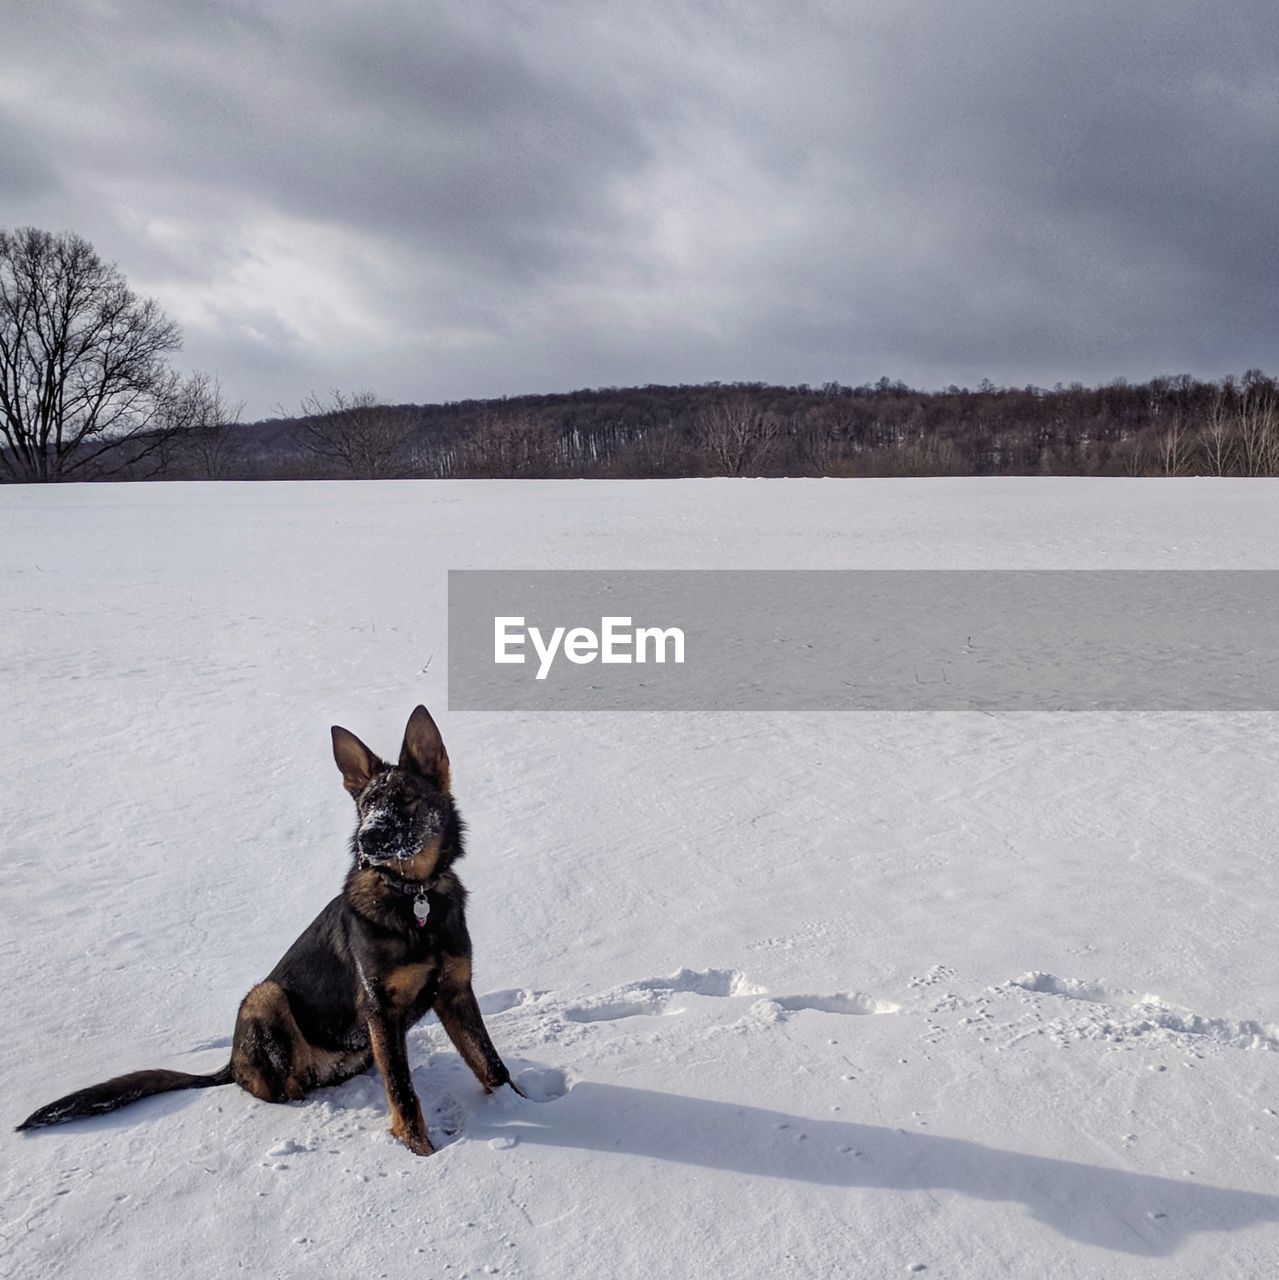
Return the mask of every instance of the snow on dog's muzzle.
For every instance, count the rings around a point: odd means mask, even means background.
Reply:
[[[443,826],[440,814],[429,812],[416,821],[387,808],[375,808],[365,814],[357,831],[356,842],[361,864],[376,865],[412,859],[429,843],[441,836]]]

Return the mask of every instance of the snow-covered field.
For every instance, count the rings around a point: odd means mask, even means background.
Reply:
[[[381,1084],[372,1074],[292,1106],[265,1106],[233,1087],[160,1097],[95,1121],[1,1139],[0,1269],[13,1276],[774,1277],[1270,1277],[1279,1265],[1279,718],[1273,715],[461,714],[446,709],[445,570],[450,567],[1279,567],[1279,482],[1023,480],[167,485],[0,489],[0,669],[3,673],[3,1081],[9,1124],[60,1093],[136,1066],[211,1070],[225,1061],[237,1002],[339,886],[351,808],[330,755],[328,725],[340,722],[389,753],[418,700],[440,720],[471,835],[466,864],[478,988],[497,1044],[534,1097],[483,1096],[432,1020],[410,1035],[416,1082],[439,1154],[422,1161],[391,1140]]]

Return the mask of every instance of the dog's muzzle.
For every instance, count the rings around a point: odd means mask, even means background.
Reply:
[[[431,813],[418,822],[408,822],[401,820],[395,815],[382,810],[366,815],[357,832],[356,843],[360,864],[364,866],[376,866],[409,860],[442,834],[443,823],[438,813]]]

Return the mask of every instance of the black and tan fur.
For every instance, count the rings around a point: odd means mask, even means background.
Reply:
[[[166,1091],[236,1083],[256,1097],[273,1103],[300,1099],[312,1089],[340,1083],[376,1064],[385,1084],[394,1135],[412,1151],[424,1156],[432,1150],[409,1070],[406,1031],[432,1009],[465,1061],[487,1091],[513,1083],[487,1032],[471,984],[471,946],[464,915],[466,892],[451,867],[463,854],[463,824],[451,798],[448,757],[436,725],[424,707],[418,706],[408,721],[398,765],[387,765],[345,728],[332,729],[334,757],[357,807],[357,826],[351,842],[352,863],[342,890],[291,946],[266,979],[246,994],[237,1016],[230,1063],[209,1076],[154,1069],[136,1072],[78,1091],[37,1110],[18,1127],[25,1130],[110,1111],[141,1098]],[[414,898],[423,892],[430,912],[423,926],[414,915]]]

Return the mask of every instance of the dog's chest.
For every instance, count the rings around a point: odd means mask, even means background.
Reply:
[[[439,977],[439,963],[434,955],[411,959],[390,967],[382,977],[381,985],[392,1010],[399,1015],[406,1015],[413,1011],[423,1012],[432,1004]]]

